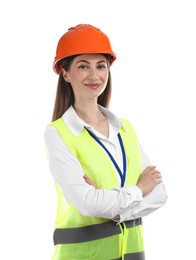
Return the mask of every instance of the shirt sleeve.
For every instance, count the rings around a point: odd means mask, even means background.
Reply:
[[[118,188],[110,190],[102,189],[96,189],[92,186],[86,183],[83,177],[84,173],[80,163],[73,153],[71,152],[61,138],[57,130],[54,126],[48,126],[45,131],[44,137],[46,146],[47,155],[49,162],[49,167],[52,175],[56,183],[60,186],[64,193],[66,200],[69,204],[72,204],[84,215],[92,217],[100,217],[104,218],[113,219],[116,215],[120,215],[122,213],[132,205],[132,206],[143,200],[142,199],[142,193],[140,189],[136,186],[131,186],[122,188]]]
[[[161,207],[166,203],[168,197],[164,183],[160,183],[149,193],[145,196],[144,195],[143,200],[137,203],[130,205],[124,212],[120,214],[120,219],[119,223],[123,221],[126,221],[146,216],[150,214]],[[147,167],[151,165],[149,159],[145,153],[141,145],[142,144],[139,144],[140,154],[141,152],[142,164],[142,171]]]
[[[143,197],[143,200],[132,207],[131,206],[124,211],[124,212],[120,214],[120,219],[119,223],[123,221],[126,221],[142,217],[146,216],[150,214],[161,207],[166,203],[168,197],[167,194],[164,183],[160,183],[162,184],[157,185],[150,193]]]

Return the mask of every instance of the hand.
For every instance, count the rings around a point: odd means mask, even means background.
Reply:
[[[158,184],[162,182],[162,178],[161,174],[157,169],[156,171],[156,166],[149,166],[144,170],[140,176],[136,185],[142,190],[143,196],[144,196],[154,189],[154,187]]]
[[[92,186],[94,186],[95,190],[97,188],[95,184],[85,175],[83,177],[86,183],[87,183]]]

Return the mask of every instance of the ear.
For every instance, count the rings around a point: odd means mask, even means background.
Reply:
[[[70,82],[70,80],[69,80],[67,71],[66,71],[63,67],[61,71],[63,76],[63,77],[66,82]]]

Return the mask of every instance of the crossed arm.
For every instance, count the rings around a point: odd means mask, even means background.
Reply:
[[[162,177],[161,172],[157,170],[155,166],[150,166],[145,168],[145,169],[141,174],[136,185],[141,191],[142,193],[143,198],[140,202],[134,203],[122,213],[117,215],[112,219],[115,221],[120,222],[137,218],[145,216],[151,213],[157,209],[164,205],[167,200],[167,196],[165,188],[163,183],[162,182]],[[95,184],[86,176],[84,176],[84,178],[85,182],[92,186],[96,189],[97,188]]]
[[[138,180],[137,185],[130,186],[121,188],[117,188],[109,190],[105,189],[97,189],[93,183],[86,177],[84,177],[84,172],[79,162],[64,143],[54,127],[50,127],[45,134],[46,148],[50,166],[50,170],[55,181],[61,188],[64,193],[65,198],[68,203],[73,205],[84,215],[92,217],[99,217],[111,219],[118,219],[120,222],[123,221],[145,216],[164,205],[167,199],[167,196],[160,172],[153,166],[146,167],[149,163],[148,159],[142,167],[144,170]]]

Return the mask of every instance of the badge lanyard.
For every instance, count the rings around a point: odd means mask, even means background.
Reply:
[[[110,158],[115,167],[119,174],[121,179],[121,187],[123,187],[125,183],[126,175],[126,156],[124,147],[121,136],[120,137],[120,133],[117,134],[120,145],[123,159],[123,173],[120,169],[120,168],[112,155],[102,142],[93,134],[85,127],[85,128],[94,140],[104,149]]]

